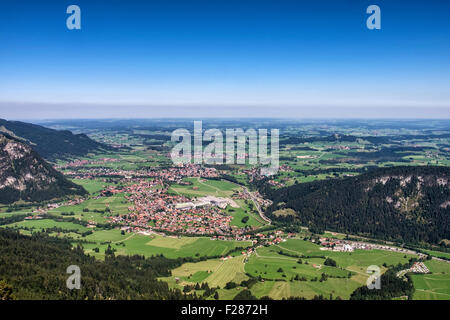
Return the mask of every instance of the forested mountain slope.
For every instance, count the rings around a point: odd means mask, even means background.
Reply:
[[[450,167],[440,167],[424,166],[418,167],[403,166],[399,167],[383,168],[376,169],[358,176],[299,184],[275,190],[269,188],[267,184],[258,188],[275,202],[268,209],[267,215],[273,219],[320,229],[325,229],[354,234],[364,234],[387,239],[414,242],[424,241],[434,243],[438,243],[446,239],[450,239]]]

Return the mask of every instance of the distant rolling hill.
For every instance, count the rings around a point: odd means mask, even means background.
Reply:
[[[68,195],[83,195],[87,193],[82,187],[71,182],[38,155],[31,147],[15,138],[4,134],[0,134],[0,203],[8,204],[19,200],[30,201],[40,201],[58,198]]]
[[[275,190],[270,188],[266,184],[259,189],[274,201],[266,214],[274,220],[297,225],[304,225],[317,230],[329,230],[353,234],[361,234],[386,239],[404,241],[414,243],[423,241],[433,243],[447,243],[450,238],[450,167],[415,166],[400,166],[402,167],[378,168],[358,176],[299,184]]]
[[[17,121],[8,121],[0,118],[0,133],[4,133],[21,141],[28,144],[43,157],[49,160],[68,158],[72,157],[83,156],[91,152],[106,150],[111,150],[112,148],[104,144],[94,141],[84,134],[75,134],[66,130],[56,130],[33,124]]]

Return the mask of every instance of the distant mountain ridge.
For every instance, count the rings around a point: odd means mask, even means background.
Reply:
[[[399,167],[378,168],[358,176],[299,184],[275,190],[266,186],[260,186],[260,190],[275,202],[268,209],[266,214],[272,219],[293,224],[304,225],[317,230],[329,230],[352,234],[359,234],[378,237],[383,239],[404,241],[414,243],[423,241],[431,243],[447,243],[450,238],[450,167],[426,166],[403,166]]]
[[[28,144],[43,157],[49,160],[61,159],[80,156],[84,156],[91,152],[106,150],[112,150],[112,148],[104,144],[94,141],[84,134],[74,134],[67,130],[56,130],[33,124],[17,121],[8,121],[0,118],[0,133],[4,133],[23,142]]]
[[[71,182],[44,160],[28,145],[6,134],[0,134],[0,203],[8,204],[19,200],[30,201],[40,201],[63,197],[69,195],[83,195],[88,192],[82,187]]]

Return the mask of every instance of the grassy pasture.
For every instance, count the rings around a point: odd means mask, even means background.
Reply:
[[[89,199],[80,204],[71,206],[62,206],[56,209],[50,210],[49,213],[56,215],[60,215],[64,212],[74,212],[75,215],[71,217],[79,218],[86,221],[94,221],[98,223],[106,223],[107,221],[106,217],[110,215],[123,214],[128,213],[128,208],[131,204],[125,199],[125,195],[123,193],[119,193],[109,197],[104,197],[97,199]],[[111,211],[106,213],[94,212],[92,211],[95,210],[104,211],[108,206]],[[90,212],[84,212],[83,209],[88,209]]]
[[[207,282],[210,287],[219,287],[223,288],[225,284],[231,281],[238,283],[249,278],[244,274],[244,256],[236,256],[223,261],[219,259],[215,259],[194,263],[186,263],[172,271],[172,275],[169,280],[165,278],[163,279],[173,283],[176,278],[180,278],[179,286],[183,286],[187,284],[194,284],[198,282]]]
[[[450,263],[434,260],[429,260],[425,262],[425,264],[431,272],[431,274],[411,274],[415,289],[413,299],[418,300],[450,300]]]
[[[311,300],[315,295],[319,295],[321,294],[327,298],[332,294],[333,298],[340,297],[344,299],[348,299],[353,291],[357,288],[361,286],[361,284],[351,279],[337,279],[331,278],[323,282],[315,281],[317,282],[305,281],[265,281],[256,283],[251,289],[252,293],[258,298],[265,296],[269,296],[274,299],[278,299],[287,298],[292,296],[299,297],[303,297]]]
[[[387,269],[382,266],[385,262],[388,266],[406,262],[412,256],[401,253],[377,250],[364,251],[359,249],[354,252],[340,252],[322,251],[319,246],[313,243],[297,239],[291,239],[276,246],[258,248],[257,253],[251,256],[245,266],[245,271],[252,276],[260,276],[267,279],[263,282],[259,282],[252,287],[252,293],[259,297],[267,295],[275,299],[287,298],[291,296],[304,297],[310,299],[317,295],[321,294],[328,298],[331,293],[335,297],[339,296],[344,299],[348,299],[351,293],[357,288],[365,284],[368,277],[366,270],[369,265],[378,265],[383,273]],[[325,258],[302,258],[302,264],[297,263],[298,258],[278,254],[279,249],[292,254],[311,256],[323,256],[333,258],[337,263],[337,267],[324,266]],[[310,281],[316,278],[320,280],[322,273],[330,276],[326,281]],[[305,277],[307,281],[291,281],[297,274],[300,278]]]
[[[255,211],[251,210],[248,206],[243,200],[236,200],[236,203],[241,207],[237,208],[231,208],[229,205],[226,210],[227,214],[234,216],[230,224],[238,227],[251,226],[259,227],[265,224],[260,220],[262,220]],[[249,216],[249,220],[245,223],[242,222],[242,220],[245,216]]]
[[[112,184],[102,181],[98,179],[93,180],[87,179],[72,179],[71,181],[77,184],[82,186],[91,194],[97,193],[102,190],[106,187]]]
[[[103,257],[105,250],[110,242],[112,248],[116,250],[116,254],[129,255],[137,254],[149,257],[149,256],[162,254],[169,258],[204,256],[220,256],[237,247],[246,247],[252,244],[249,242],[227,241],[211,240],[205,237],[183,237],[179,238],[165,237],[159,235],[151,236],[147,236],[133,233],[129,234],[121,235],[119,230],[109,230],[105,231],[97,231],[85,238],[96,243],[88,244],[83,244],[87,253],[92,254],[100,258]],[[96,254],[92,249],[99,248],[100,252]]]
[[[429,250],[423,250],[423,251],[432,256],[437,257],[444,257],[448,259],[450,259],[450,253],[446,252],[437,251]]]
[[[413,280],[415,291],[413,298],[415,300],[450,300],[450,277],[448,274],[444,275],[440,274],[430,274],[432,275],[425,274],[421,275],[415,274],[411,276]]]
[[[183,185],[177,184],[173,185],[169,188],[169,192],[173,194],[181,194],[191,198],[194,197],[199,197],[211,195],[219,197],[229,197],[233,194],[233,190],[240,188],[231,182],[220,180],[208,180],[197,178],[185,178],[184,181],[193,183],[190,185]]]
[[[69,230],[77,230],[77,232],[84,232],[89,230],[89,229],[81,225],[70,222],[60,222],[49,219],[43,219],[39,220],[25,220],[18,222],[6,225],[3,227],[7,227],[19,229],[24,229],[26,228],[33,232],[40,232],[45,229],[54,228],[54,227]]]
[[[257,249],[257,254],[251,256],[245,267],[246,272],[256,277],[259,276],[266,279],[279,280],[289,280],[297,275],[302,276],[309,280],[319,277],[324,273],[330,276],[335,276],[344,277],[348,275],[349,271],[323,265],[324,259],[317,258],[313,259],[302,259],[302,264],[297,263],[299,259],[278,254],[276,248],[272,247]]]

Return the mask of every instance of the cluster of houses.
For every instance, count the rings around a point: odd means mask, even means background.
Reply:
[[[253,201],[254,201],[261,207],[267,207],[271,205],[272,203],[272,201],[268,199],[264,199],[264,197],[257,191],[251,193]]]
[[[280,182],[273,179],[270,180],[266,182],[272,186],[277,187],[275,188],[280,188],[285,186],[285,184]]]
[[[338,239],[326,238],[321,237],[319,240],[320,245],[322,245],[321,250],[328,250],[344,252],[352,252],[357,249],[360,250],[380,250],[410,254],[417,254],[420,258],[424,258],[425,256],[424,254],[415,252],[411,250],[382,244],[364,242]]]
[[[339,144],[340,145],[331,145],[325,146],[326,149],[331,150],[348,150],[352,149],[348,146]]]
[[[193,164],[184,164],[176,167],[162,169],[158,168],[135,170],[124,170],[102,167],[85,168],[74,171],[66,171],[65,175],[78,179],[93,179],[101,177],[123,177],[129,180],[133,178],[159,178],[166,181],[180,183],[184,177],[192,177],[215,178],[219,177],[219,172],[214,168],[208,168]]]
[[[331,241],[323,241],[325,242],[321,242],[321,245],[324,246],[319,249],[321,250],[325,250],[339,252],[352,252],[356,249],[353,246],[353,245],[345,243],[338,243]]]
[[[257,181],[262,179],[266,177],[265,176],[260,174],[262,173],[260,171],[258,168],[252,168],[248,169],[242,170],[242,173],[246,174],[248,177],[250,182]]]
[[[164,184],[162,180],[158,179],[150,180],[141,180],[120,190],[115,189],[111,186],[108,190],[112,192],[124,192],[127,194],[126,198],[133,204],[126,215],[108,217],[111,222],[118,224],[126,225],[130,227],[129,231],[135,231],[154,230],[171,233],[179,233],[205,235],[209,234],[228,235],[232,235],[237,236],[249,230],[246,228],[240,228],[229,225],[233,218],[220,210],[220,209],[232,204],[237,206],[235,202],[231,199],[212,197],[212,196],[200,198],[193,202],[181,195],[168,194],[168,186]]]
[[[168,190],[170,183],[183,183],[184,177],[218,178],[220,172],[214,168],[203,167],[195,164],[183,164],[168,168],[157,168],[133,170],[125,170],[103,167],[87,167],[88,164],[112,162],[118,159],[103,158],[95,161],[81,160],[69,163],[63,167],[75,169],[65,173],[75,178],[84,179],[105,179],[109,177],[120,178],[120,184],[106,187],[96,198],[108,196],[115,194],[124,193],[126,199],[133,205],[129,206],[127,214],[109,216],[108,220],[112,223],[121,225],[122,229],[128,232],[160,232],[165,233],[206,235],[217,236],[221,239],[250,240],[251,237],[244,234],[257,228],[251,226],[239,227],[230,225],[233,217],[222,211],[228,207],[239,208],[234,199],[246,199],[254,201],[258,207],[267,206],[271,204],[257,193],[242,192],[234,195],[232,199],[212,196],[200,197],[196,199],[189,199],[182,195],[170,194]],[[64,203],[56,203],[46,208],[39,208],[44,214],[48,210],[55,209],[63,205],[76,205],[86,199],[77,199]],[[267,242],[273,244],[279,243],[282,239],[277,237],[264,239],[262,234],[261,239],[253,237],[256,241],[263,239]],[[95,223],[89,223],[90,227],[95,227]]]
[[[95,165],[116,162],[120,161],[120,159],[112,158],[100,158],[102,159],[94,160],[77,160],[67,163],[63,165],[56,165],[55,168],[58,169],[65,169],[70,168],[83,167],[89,165]]]
[[[229,205],[234,208],[238,208],[239,207],[234,200],[228,198],[224,198],[212,196],[204,196],[206,197],[202,197],[195,199],[197,200],[176,204],[176,208],[184,210],[202,207],[209,206],[216,206],[222,209],[224,209]]]
[[[423,262],[419,261],[420,262],[415,262],[409,270],[409,272],[418,273],[430,273],[430,271],[427,267]]]
[[[37,220],[42,219],[42,217],[38,215],[30,215],[32,216],[28,216],[23,219],[27,220]]]
[[[215,168],[211,168],[203,167],[199,165],[191,164],[180,164],[178,166],[166,169],[156,170],[152,170],[147,172],[147,176],[153,178],[160,178],[171,182],[175,182],[179,183],[185,177],[194,177],[211,178],[215,178],[219,177],[219,172]]]
[[[402,280],[407,281],[406,277],[404,276],[408,273],[416,273],[425,274],[430,273],[430,271],[426,265],[421,261],[417,261],[419,262],[415,262],[409,269],[405,269],[398,272],[397,272],[396,276],[399,278],[404,279]]]
[[[232,198],[235,199],[251,200],[255,202],[261,207],[266,207],[271,205],[273,201],[266,199],[264,199],[262,195],[257,191],[253,192],[249,192],[245,190],[243,191],[238,191],[233,194]]]

